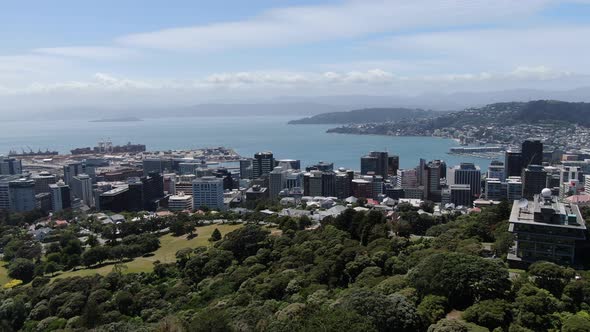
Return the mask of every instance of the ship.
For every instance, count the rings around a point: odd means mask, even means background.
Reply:
[[[29,146],[29,151],[25,151],[23,148],[20,153],[15,150],[10,150],[8,156],[11,157],[37,157],[50,156],[54,156],[59,155],[59,152],[55,151],[49,151],[49,149],[44,150],[43,152],[40,148],[37,152],[33,151]]]

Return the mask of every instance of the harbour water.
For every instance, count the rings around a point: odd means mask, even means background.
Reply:
[[[84,120],[38,121],[16,122],[0,122],[0,154],[7,154],[9,150],[47,149],[59,151],[61,155],[76,147],[94,147],[99,140],[110,139],[115,144],[138,143],[145,144],[148,150],[188,149],[203,147],[225,146],[233,148],[243,156],[250,156],[259,151],[273,151],[276,158],[300,159],[303,167],[321,161],[334,162],[335,167],[360,168],[360,157],[370,151],[377,150],[384,150],[400,156],[400,164],[402,168],[416,167],[421,157],[428,160],[437,159],[445,160],[449,166],[465,162],[473,162],[485,170],[491,160],[464,155],[448,155],[449,148],[459,145],[454,140],[429,137],[401,137],[330,134],[325,132],[334,125],[288,125],[287,123],[292,117],[279,116],[251,117],[228,117],[154,118],[136,122],[91,122]]]

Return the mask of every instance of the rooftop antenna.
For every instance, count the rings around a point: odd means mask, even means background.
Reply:
[[[525,198],[521,198],[518,203],[518,205],[521,211],[524,210],[526,211],[528,208],[529,201]]]

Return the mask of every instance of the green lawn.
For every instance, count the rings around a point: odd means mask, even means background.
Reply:
[[[222,236],[242,226],[243,225],[207,225],[209,226],[197,227],[198,236],[189,240],[185,236],[175,237],[169,234],[165,235],[160,238],[161,245],[159,249],[155,251],[153,256],[147,257],[139,257],[130,262],[124,263],[127,267],[126,273],[150,272],[153,268],[153,263],[158,260],[163,263],[170,263],[176,261],[175,255],[178,250],[189,247],[192,248],[211,245],[208,240],[216,227],[221,232]],[[111,272],[113,268],[113,264],[109,264],[93,269],[83,269],[75,271],[70,271],[59,274],[55,278],[61,278],[77,276],[85,276],[97,274],[105,275]]]

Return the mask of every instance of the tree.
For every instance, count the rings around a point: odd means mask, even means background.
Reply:
[[[418,306],[417,311],[422,320],[424,325],[428,326],[435,323],[441,319],[445,317],[447,310],[448,302],[446,298],[442,296],[431,295],[427,295],[420,303]]]
[[[85,244],[91,247],[95,247],[99,245],[100,245],[100,243],[98,239],[94,234],[90,234],[87,239]]]
[[[500,327],[507,327],[511,320],[511,310],[512,308],[510,304],[503,300],[484,300],[470,307],[463,313],[463,317],[466,321],[474,323],[478,325],[486,327],[491,330]]]
[[[216,228],[215,228],[210,237],[209,241],[213,242],[217,242],[217,241],[221,240],[222,236],[220,231]]]
[[[532,330],[536,331],[549,330],[553,325],[553,319],[552,314],[557,311],[559,304],[558,300],[549,292],[546,290],[538,288],[530,284],[526,284],[518,291],[515,303],[516,314],[515,319],[516,323]]]
[[[9,264],[8,271],[9,276],[12,278],[21,280],[26,283],[30,282],[34,276],[35,265],[31,260],[23,258],[17,258]]]
[[[470,305],[476,301],[504,296],[511,286],[508,277],[508,272],[503,263],[496,260],[489,260],[474,256],[457,253],[441,253],[432,255],[422,260],[409,275],[410,283],[417,289],[420,294],[433,294],[447,297],[451,305],[456,306]]]
[[[225,235],[224,239],[218,242],[215,246],[221,249],[231,251],[237,259],[241,261],[247,257],[254,255],[259,249],[264,247],[267,245],[266,241],[270,232],[261,228],[261,227],[254,225],[247,225]]]
[[[539,287],[547,290],[557,297],[560,297],[566,284],[575,277],[575,272],[573,269],[560,266],[554,263],[548,262],[536,262],[531,265],[528,270],[530,275],[532,276],[535,284]]]
[[[111,249],[105,246],[94,247],[89,249],[82,254],[82,261],[85,266],[89,267],[103,262],[111,257],[110,251]]]
[[[563,322],[562,329],[563,332],[590,332],[590,316],[586,313],[579,313],[575,315],[572,315]]]
[[[61,270],[61,266],[54,262],[47,262],[44,269],[44,273],[49,274],[51,275],[49,276],[53,276],[54,273],[60,270]]]

